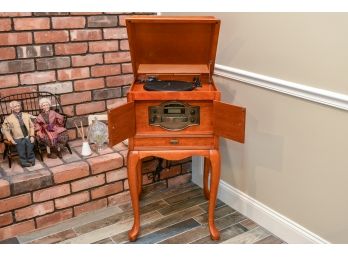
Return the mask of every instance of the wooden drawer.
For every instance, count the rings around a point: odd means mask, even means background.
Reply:
[[[134,150],[151,149],[163,149],[161,148],[170,149],[214,149],[214,136],[192,137],[139,137],[135,136],[134,139]]]

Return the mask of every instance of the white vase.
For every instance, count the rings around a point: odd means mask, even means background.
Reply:
[[[92,154],[92,152],[89,144],[86,140],[85,142],[83,142],[81,153],[82,156],[88,156]]]

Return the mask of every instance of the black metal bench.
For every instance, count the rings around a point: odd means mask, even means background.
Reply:
[[[30,114],[34,116],[38,116],[41,111],[39,104],[39,100],[42,98],[46,98],[50,99],[52,104],[51,109],[59,113],[64,116],[64,126],[66,125],[67,115],[63,111],[60,101],[59,95],[56,95],[49,92],[32,92],[26,93],[15,94],[7,96],[0,98],[0,129],[6,117],[11,114],[11,109],[9,105],[10,101],[18,101],[21,103],[22,111]],[[3,134],[0,131],[0,143],[4,143],[5,147],[3,156],[4,160],[8,156],[9,166],[11,168],[12,158],[18,155],[15,146],[10,142],[4,138]],[[43,145],[40,145],[36,139],[35,152],[39,154],[41,161],[43,161],[43,151],[47,148]],[[66,146],[71,155],[72,153],[71,148],[67,142]]]

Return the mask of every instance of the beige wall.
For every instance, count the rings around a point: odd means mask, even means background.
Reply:
[[[222,20],[217,57],[217,63],[281,79],[342,93],[348,94],[348,78],[347,74],[348,60],[348,33],[346,33],[348,26],[348,13],[215,13],[214,15]]]
[[[215,81],[222,94],[223,101],[247,107],[246,141],[244,145],[221,139],[222,161],[222,179],[233,186],[327,240],[334,243],[348,243],[348,168],[348,113],[345,111],[220,77],[215,77]],[[348,14],[329,13],[220,13],[214,15],[222,19],[222,24],[219,43],[217,63],[281,79],[304,84],[310,86],[348,94],[347,78],[348,42]]]

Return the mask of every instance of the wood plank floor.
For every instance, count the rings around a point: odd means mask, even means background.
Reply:
[[[278,244],[285,243],[265,229],[218,200],[215,213],[216,225],[221,234],[221,239],[215,242],[210,239],[207,223],[207,212],[208,204],[203,195],[202,189],[192,183],[184,184],[177,188],[168,189],[163,182],[144,187],[141,203],[141,233],[135,244],[189,244],[215,244],[219,243],[234,244]],[[131,204],[125,203],[121,205],[106,208],[71,219],[51,227],[17,237],[19,243],[55,243],[70,244],[87,243],[104,244],[129,243],[127,233],[133,223]]]

